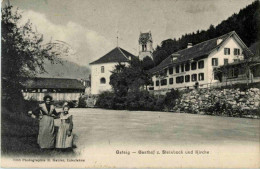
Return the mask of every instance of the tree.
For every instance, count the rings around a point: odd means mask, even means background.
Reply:
[[[215,28],[212,24],[207,30],[200,30],[202,31],[197,30],[196,33],[191,33],[183,35],[177,40],[173,39],[166,39],[161,42],[161,46],[157,46],[153,54],[155,65],[156,66],[159,64],[167,57],[171,54],[179,50],[187,48],[187,43],[193,43],[193,45],[197,44],[202,42],[225,34],[232,31],[236,31],[236,32],[247,46],[249,46],[259,40],[260,34],[259,28],[260,22],[260,5],[259,0],[256,0],[245,8],[240,10],[238,14],[234,14],[219,24]]]
[[[2,36],[1,40],[2,46],[2,53],[1,57],[2,61],[2,90],[5,96],[4,98],[12,102],[18,99],[18,97],[21,97],[21,80],[25,77],[32,77],[39,73],[45,72],[44,65],[44,60],[49,60],[53,63],[61,63],[61,60],[58,60],[59,56],[69,53],[69,49],[67,45],[63,42],[59,41],[54,42],[44,43],[43,39],[43,35],[37,32],[32,30],[32,25],[29,21],[25,24],[22,24],[21,21],[22,16],[17,9],[15,9],[9,5],[1,9],[2,15],[1,25],[2,31]]]
[[[155,66],[159,65],[162,61],[168,57],[168,55],[166,51],[164,50],[157,50],[153,52],[153,58],[155,65]]]
[[[123,97],[124,97],[131,91],[140,91],[145,85],[147,88],[147,85],[151,84],[151,77],[149,73],[144,70],[142,63],[139,59],[135,58],[134,57],[131,61],[129,66],[121,65],[123,64],[119,63],[116,65],[114,71],[113,69],[112,74],[110,77],[110,84],[112,87],[116,96]]]
[[[148,70],[154,67],[154,62],[151,57],[147,56],[145,58],[144,56],[142,63],[143,61],[143,68],[144,70]]]

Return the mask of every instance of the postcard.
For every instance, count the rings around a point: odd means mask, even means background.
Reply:
[[[25,0],[3,0],[1,4],[1,154],[1,167],[6,168],[260,168],[260,162],[260,127],[260,85],[259,0],[222,0],[218,1],[208,0],[96,0]]]

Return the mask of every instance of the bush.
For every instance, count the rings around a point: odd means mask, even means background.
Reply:
[[[152,95],[147,91],[132,91],[128,92],[126,96],[122,97],[123,96],[120,97],[111,92],[106,91],[100,94],[96,103],[96,106],[101,108],[123,110],[121,109],[133,110],[154,111],[161,111],[164,109],[165,105],[165,96],[156,96]],[[171,97],[176,96],[175,92],[174,95],[172,93]],[[168,98],[170,99],[170,95]]]
[[[114,101],[114,94],[112,92],[106,91],[102,93],[98,96],[98,97],[97,101],[95,105],[96,106],[101,108],[110,109],[114,108],[114,104],[113,99]]]
[[[79,99],[78,104],[78,108],[86,108],[87,104],[86,103],[86,98],[83,96],[82,95]]]
[[[176,99],[179,99],[181,95],[179,91],[177,90],[171,89],[171,91],[167,93],[166,92],[166,96],[165,99],[164,104],[167,108],[168,109],[170,110],[174,108],[176,104]]]
[[[70,108],[74,108],[78,107],[78,101],[72,100],[74,101],[68,101],[68,105]]]

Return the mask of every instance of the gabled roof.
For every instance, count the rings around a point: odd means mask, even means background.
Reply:
[[[249,49],[246,46],[234,31],[233,31],[219,37],[202,42],[195,45],[189,48],[184,49],[174,53],[173,54],[169,56],[164,60],[157,66],[151,69],[149,72],[153,73],[161,70],[169,66],[177,64],[182,62],[186,62],[186,61],[199,59],[205,57],[206,57],[215,49],[219,47],[230,37],[234,35],[236,36],[239,41],[241,41],[241,44],[245,47],[245,51],[247,51],[248,53]],[[172,55],[178,55],[178,57],[174,60],[172,59]],[[218,44],[217,43],[218,38],[223,40]]]
[[[84,90],[85,88],[83,84],[82,84],[80,80],[74,79],[56,78],[26,78],[20,83],[25,87],[23,88],[30,89],[80,89]]]
[[[90,64],[90,65],[103,63],[120,62],[128,62],[131,57],[135,57],[134,55],[127,51],[119,47],[117,47],[115,48],[97,60],[91,63]]]

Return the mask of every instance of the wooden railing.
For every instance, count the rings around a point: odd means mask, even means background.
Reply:
[[[246,86],[246,83],[255,83],[260,82],[260,77],[254,77],[253,80],[249,81],[244,79],[243,80],[237,79],[228,80],[227,82],[219,82],[209,83],[201,84],[197,87],[200,88],[217,88],[227,86],[231,86],[237,84],[245,84]],[[172,87],[156,90],[150,90],[149,92],[154,94],[157,95],[164,95],[172,89],[184,90],[188,88],[191,89],[195,88],[194,87],[194,85],[190,85],[192,86],[178,87]]]
[[[78,100],[81,95],[81,93],[37,93],[23,92],[23,96],[25,100],[32,100],[43,101],[43,97],[47,95],[48,95],[52,96],[54,101],[69,101]]]

